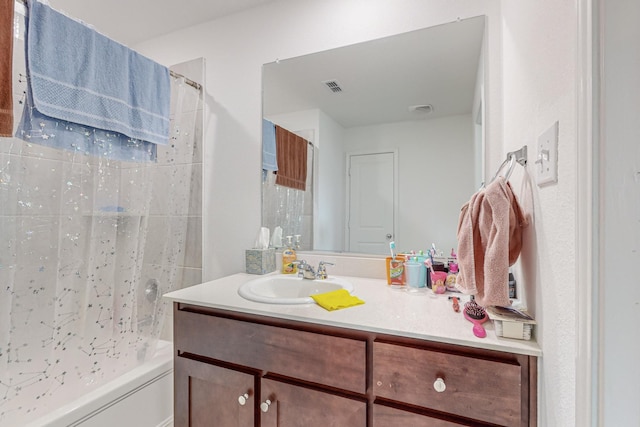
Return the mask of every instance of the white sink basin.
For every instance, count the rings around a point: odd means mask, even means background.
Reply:
[[[319,294],[345,288],[349,292],[353,292],[353,285],[347,281],[336,277],[332,277],[322,280],[312,280],[299,278],[297,275],[273,275],[271,276],[266,276],[251,280],[241,285],[238,291],[239,295],[248,300],[265,303],[278,304],[301,304],[316,303],[309,295]]]

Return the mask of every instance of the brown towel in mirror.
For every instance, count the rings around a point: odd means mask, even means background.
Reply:
[[[308,141],[301,137],[279,126],[276,126],[276,148],[278,169],[276,180],[276,184],[304,191],[306,187],[307,165],[307,151]]]
[[[14,6],[14,0],[0,0],[0,136],[5,137],[12,136],[13,126],[12,78],[13,30]]]

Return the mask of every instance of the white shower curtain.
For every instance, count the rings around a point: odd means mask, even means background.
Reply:
[[[158,146],[158,162],[141,163],[112,160],[109,155],[109,140],[102,141],[100,156],[89,156],[80,152],[60,150],[37,144],[39,138],[56,138],[55,132],[44,133],[32,128],[30,143],[14,138],[0,138],[0,426],[21,425],[86,392],[98,384],[121,374],[152,356],[163,326],[164,312],[168,307],[162,303],[161,295],[180,286],[179,267],[184,256],[192,186],[191,165],[194,151],[195,115],[181,112],[197,110],[200,93],[181,79],[172,79],[171,141],[169,146]],[[20,107],[23,80],[15,86],[14,104]],[[17,65],[24,52],[16,38]]]

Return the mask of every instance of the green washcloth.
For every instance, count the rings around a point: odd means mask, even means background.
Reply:
[[[327,310],[331,311],[349,307],[364,304],[364,301],[352,295],[345,289],[341,289],[321,294],[311,295],[311,296],[316,302],[319,305]]]

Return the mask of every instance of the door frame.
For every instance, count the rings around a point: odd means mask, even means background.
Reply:
[[[601,340],[600,332],[602,328],[601,309],[599,302],[602,290],[599,281],[599,215],[600,185],[599,176],[601,166],[599,162],[601,114],[600,85],[600,70],[602,60],[600,56],[600,0],[578,0],[577,5],[577,58],[576,65],[578,81],[576,82],[577,140],[585,149],[577,148],[576,205],[576,254],[575,258],[576,288],[576,312],[575,413],[576,425],[587,426],[598,426],[602,416],[601,371],[599,348]]]
[[[344,247],[346,252],[350,252],[350,212],[351,208],[350,203],[351,191],[350,160],[352,156],[370,155],[392,153],[393,155],[393,189],[394,193],[393,198],[393,236],[392,241],[396,241],[398,233],[399,213],[399,151],[396,147],[389,149],[378,149],[351,151],[345,152],[345,183],[346,187],[345,196],[346,197],[345,204],[344,237]]]

